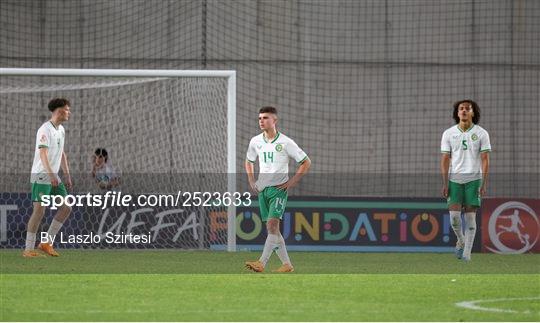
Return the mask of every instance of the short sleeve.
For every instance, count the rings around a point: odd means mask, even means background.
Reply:
[[[37,138],[38,148],[48,148],[50,145],[50,139],[51,141],[50,134],[45,130],[47,129],[40,129],[37,134]]]
[[[480,139],[480,152],[489,152],[491,151],[491,147],[489,135],[487,132],[488,131],[483,131],[482,135]]]
[[[292,140],[290,140],[290,141],[286,146],[286,151],[289,157],[294,159],[297,163],[301,163],[308,157],[306,153]]]
[[[452,150],[451,148],[451,144],[449,138],[448,133],[446,130],[443,134],[441,141],[441,153],[450,154]]]
[[[255,144],[253,140],[251,140],[249,144],[246,156],[246,160],[252,163],[255,163],[257,157],[257,153],[255,148]]]

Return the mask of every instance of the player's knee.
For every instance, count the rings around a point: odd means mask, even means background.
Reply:
[[[63,213],[64,211],[66,215],[69,215],[71,213],[72,209],[72,207],[68,205],[65,204],[60,208],[63,209]]]
[[[272,225],[268,225],[267,227],[268,233],[273,234],[278,234],[279,230],[278,231],[276,227]]]
[[[42,203],[38,202],[34,202],[33,205],[33,209],[32,216],[35,217],[40,218],[40,219],[44,216],[45,212],[45,207],[40,204]]]
[[[275,219],[269,219],[269,220],[267,224],[267,229],[270,234],[278,234],[279,232],[279,220]]]
[[[462,207],[460,204],[453,204],[449,205],[449,211],[461,211]]]

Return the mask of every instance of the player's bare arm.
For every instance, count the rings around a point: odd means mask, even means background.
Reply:
[[[446,198],[448,197],[448,186],[449,174],[449,170],[451,155],[448,153],[442,153],[441,160],[440,168],[442,177],[442,188],[441,192],[443,197]]]
[[[254,163],[251,162],[247,160],[245,162],[245,168],[248,178],[249,185],[251,189],[254,193],[258,193],[258,191],[255,184],[256,182],[254,174]]]
[[[40,158],[43,165],[46,170],[49,177],[51,181],[51,185],[54,187],[58,186],[59,182],[57,175],[53,172],[48,159],[48,148],[44,147],[43,147],[39,149],[40,153]]]
[[[65,183],[68,189],[71,189],[72,187],[72,182],[71,178],[70,173],[67,156],[64,151],[63,153],[62,151],[61,166],[65,179]]]
[[[276,187],[283,190],[287,190],[297,185],[300,180],[308,171],[311,165],[311,160],[307,157],[300,165],[295,174],[290,180]]]
[[[482,153],[481,154],[481,159],[482,179],[482,184],[480,188],[480,196],[484,196],[486,192],[487,188],[488,177],[489,169],[489,162],[490,164],[489,158],[489,154],[488,152],[484,152]]]

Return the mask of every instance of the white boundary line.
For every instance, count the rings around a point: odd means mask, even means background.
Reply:
[[[483,307],[476,304],[483,303],[491,303],[504,301],[527,300],[540,300],[540,296],[535,297],[511,298],[506,298],[492,299],[484,300],[466,301],[455,303],[456,306],[474,310],[503,313],[516,313],[531,314],[531,311],[524,311],[522,312],[514,310],[498,308],[488,307]]]

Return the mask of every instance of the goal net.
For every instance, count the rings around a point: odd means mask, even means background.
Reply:
[[[30,172],[35,149],[37,129],[51,118],[46,104],[54,97],[64,97],[71,101],[71,117],[64,124],[66,135],[64,149],[68,159],[74,185],[69,194],[82,195],[89,193],[102,196],[110,189],[117,195],[130,194],[135,201],[128,206],[111,205],[105,208],[88,204],[86,199],[81,200],[83,205],[74,205],[72,214],[63,227],[64,235],[99,235],[100,243],[67,243],[62,246],[102,248],[163,248],[206,249],[214,245],[228,245],[230,250],[234,250],[234,234],[229,235],[228,215],[233,214],[235,206],[225,207],[207,199],[206,206],[192,199],[195,192],[224,193],[235,189],[234,177],[235,155],[227,147],[234,144],[234,88],[234,71],[127,71],[85,70],[55,70],[54,75],[33,75],[31,70],[21,71],[27,75],[8,75],[5,68],[0,78],[0,113],[5,116],[0,120],[1,136],[4,143],[0,149],[3,159],[0,169],[3,179],[0,185],[5,205],[1,243],[3,247],[24,247],[25,224],[32,211],[30,192]],[[118,243],[104,237],[107,232],[126,235],[148,235],[152,239],[146,243]],[[107,172],[100,172],[111,178],[96,176],[96,149],[107,150]],[[48,210],[39,231],[46,231],[51,221],[53,211]],[[53,74],[50,70],[41,70],[43,74]],[[147,198],[139,201],[141,194]]]

